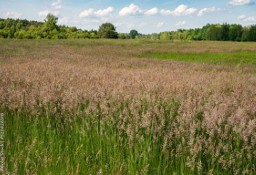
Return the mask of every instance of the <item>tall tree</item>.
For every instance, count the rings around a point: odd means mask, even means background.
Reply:
[[[131,30],[129,34],[130,38],[135,39],[136,37],[136,35],[137,37],[139,33],[137,32],[139,31],[132,29],[134,30]]]
[[[214,40],[212,41],[221,40],[222,38],[221,25],[217,24],[212,24],[212,26],[211,24],[207,30],[206,39],[209,40]]]
[[[99,27],[98,34],[100,38],[118,38],[118,33],[117,33],[115,28],[113,24],[109,23],[105,23],[103,24]]]
[[[228,41],[229,39],[229,24],[225,23],[221,25],[221,29],[220,30],[221,34],[220,38],[221,36],[220,40],[224,41]]]
[[[245,41],[250,41],[250,28],[248,27],[244,27],[243,30],[242,35],[242,39],[240,40]]]
[[[234,41],[241,41],[243,27],[239,24],[231,24],[229,28],[229,34],[228,32],[229,38],[229,40]]]
[[[256,25],[252,25],[250,28],[249,35],[251,41],[256,41]]]
[[[47,31],[53,31],[55,28],[57,30],[58,29],[57,25],[58,19],[58,17],[56,17],[52,14],[48,14],[45,20],[45,27]]]

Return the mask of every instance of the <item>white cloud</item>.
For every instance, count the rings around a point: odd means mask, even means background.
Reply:
[[[248,5],[253,4],[255,3],[251,0],[233,0],[229,1],[229,4],[234,5]]]
[[[136,15],[142,13],[142,11],[138,6],[134,4],[131,4],[127,7],[125,7],[120,10],[119,13],[120,16],[132,15]]]
[[[84,17],[106,17],[110,16],[114,9],[112,8],[114,7],[109,7],[105,9],[95,10],[91,8],[83,11],[80,13],[79,17],[83,18]]]
[[[242,20],[246,18],[246,16],[245,15],[241,15],[237,17],[237,19]]]
[[[55,9],[61,9],[62,6],[61,5],[62,0],[58,0],[54,2],[51,4],[51,8],[52,7]]]
[[[38,16],[45,17],[46,17],[49,13],[55,15],[53,16],[58,16],[59,15],[59,11],[52,11],[48,10],[44,10],[39,12],[38,11]]]
[[[79,16],[80,17],[86,17],[93,16],[95,12],[95,10],[91,8],[86,10],[85,10],[80,13]]]
[[[256,21],[256,17],[252,16],[246,17],[248,16],[242,15],[240,16],[238,16],[237,19],[245,22],[252,22]]]
[[[169,10],[165,10],[163,9],[159,12],[163,15],[167,15],[180,16],[186,16],[194,14],[197,10],[196,8],[188,8],[188,6],[183,4],[179,5],[174,11]]]
[[[253,16],[251,16],[249,17],[246,18],[242,20],[246,22],[251,22],[255,21],[256,18]]]
[[[170,10],[166,10],[162,9],[161,11],[160,9],[160,13],[163,15],[167,15],[165,16],[169,15],[173,15],[173,12]]]
[[[194,8],[188,8],[188,6],[183,4],[179,6],[173,11],[174,15],[179,16],[183,16],[190,15],[196,12],[198,10]]]
[[[108,7],[108,8],[101,10],[99,10],[95,12],[96,16],[102,17],[106,17],[110,15],[113,11],[113,7]]]
[[[14,12],[8,12],[4,15],[6,19],[7,18],[15,18],[13,19],[20,18],[23,14],[22,13]]]
[[[174,26],[180,27],[186,25],[188,23],[185,21],[180,21]]]
[[[220,11],[222,9],[218,8],[212,7],[210,8],[205,8],[201,9],[198,13],[198,16],[203,16],[207,13],[211,13]]]
[[[149,10],[148,10],[143,14],[148,15],[149,15],[149,16],[158,14],[158,9],[157,8],[153,8]]]
[[[164,24],[164,22],[159,22],[157,25],[158,28],[161,28]]]

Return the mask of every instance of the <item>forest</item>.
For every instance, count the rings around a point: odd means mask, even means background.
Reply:
[[[140,38],[156,40],[196,40],[225,41],[256,41],[256,25],[247,26],[243,26],[239,24],[229,24],[225,23],[221,24],[207,24],[201,28],[191,29],[180,29],[176,31],[167,31],[159,33],[145,34],[141,34],[136,30],[132,30],[128,33],[117,33],[114,25],[110,23],[106,23],[101,25],[98,30],[83,30],[73,26],[71,27],[57,24],[58,18],[51,14],[48,14],[44,22],[31,21],[24,19],[0,19],[0,38],[32,39],[72,39],[87,38],[91,39],[100,38],[110,38],[131,39]]]

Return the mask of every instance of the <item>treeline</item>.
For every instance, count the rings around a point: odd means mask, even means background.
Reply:
[[[161,32],[160,34],[155,33],[150,35],[145,35],[141,37],[157,40],[201,40],[222,41],[256,41],[256,25],[253,25],[244,27],[239,24],[229,24],[225,23],[223,24],[207,24],[201,28],[184,30],[186,29],[180,29],[176,31],[165,32]]]
[[[79,29],[75,27],[70,27],[62,25],[57,25],[58,18],[53,15],[48,14],[44,22],[31,21],[19,19],[0,19],[0,38],[6,38],[29,39],[39,39],[43,38],[52,39],[65,39],[88,38],[92,39],[97,38],[110,38],[131,39],[140,38],[158,40],[201,40],[224,41],[256,41],[256,25],[253,25],[244,27],[239,24],[208,24],[200,28],[184,30],[186,29],[180,29],[176,31],[170,31],[145,35],[139,33],[135,30],[131,30],[130,33],[117,33],[113,24],[109,23],[102,24],[99,28],[99,30],[90,30],[90,31]]]
[[[96,30],[92,30],[90,31],[78,29],[75,27],[69,27],[62,25],[57,25],[58,18],[54,16],[49,14],[46,18],[44,22],[31,21],[20,19],[0,19],[0,38],[7,38],[28,39],[40,39],[44,38],[49,39],[61,39],[82,38],[97,38],[97,32]]]

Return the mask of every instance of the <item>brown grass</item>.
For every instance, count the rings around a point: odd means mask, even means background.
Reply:
[[[169,50],[169,49],[183,52],[226,51],[245,50],[245,48],[251,50],[256,48],[245,43],[241,48],[241,44],[231,43],[223,46],[223,43],[198,43],[195,42],[191,43],[172,43],[168,45],[164,43],[137,46],[127,45],[123,46],[115,45],[98,45],[86,47],[69,46],[57,44],[48,46],[36,47],[31,46],[30,50],[37,50],[32,53],[26,53],[25,47],[22,55],[9,56],[7,63],[0,65],[1,85],[0,91],[1,97],[1,104],[7,104],[14,107],[18,107],[25,104],[29,106],[35,106],[38,99],[44,103],[61,99],[65,106],[70,107],[86,99],[97,101],[99,99],[116,99],[116,100],[133,98],[140,99],[141,97],[150,99],[151,97],[179,99],[182,103],[182,111],[189,113],[196,111],[200,111],[210,116],[219,116],[232,115],[240,120],[250,117],[256,117],[256,76],[253,72],[254,67],[249,66],[239,67],[233,67],[208,65],[192,63],[185,63],[170,61],[165,61],[141,59],[133,58],[134,53],[149,50]]]
[[[217,65],[208,65],[192,63],[184,63],[172,61],[165,61],[141,59],[134,58],[135,53],[142,52],[146,50],[174,50],[182,52],[203,52],[207,50],[216,51],[225,51],[246,50],[240,44],[234,43],[230,43],[223,47],[223,43],[199,43],[159,43],[135,45],[124,43],[124,46],[106,44],[81,47],[82,46],[68,46],[64,43],[51,43],[48,47],[45,43],[38,47],[29,44],[29,49],[24,46],[18,46],[23,43],[17,41],[12,47],[20,47],[22,51],[7,57],[2,56],[1,60],[6,60],[0,65],[1,85],[0,91],[2,104],[7,104],[18,107],[24,104],[31,106],[35,105],[37,99],[45,103],[52,100],[62,99],[64,104],[68,106],[78,103],[86,99],[90,99],[94,100],[110,98],[117,99],[142,98],[150,98],[153,96],[164,98],[174,98],[182,101],[187,112],[199,109],[207,113],[217,110],[224,115],[227,111],[233,114],[240,113],[242,109],[251,115],[255,115],[256,89],[256,77],[254,73],[255,66],[232,67]],[[256,48],[245,43],[246,49],[251,50]]]

